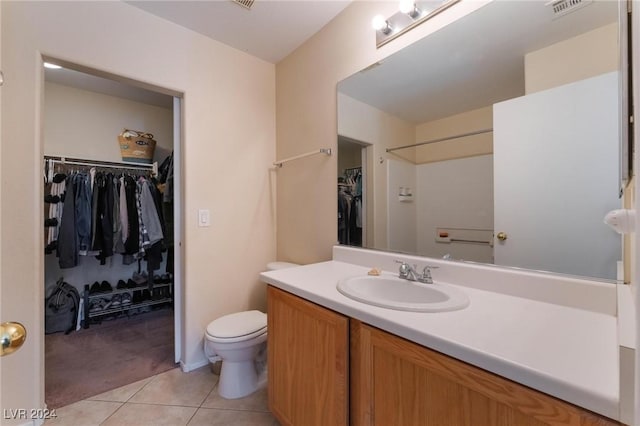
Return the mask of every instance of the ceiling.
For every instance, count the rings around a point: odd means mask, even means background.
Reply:
[[[173,108],[173,97],[131,85],[66,68],[56,69],[44,68],[45,81],[89,91],[100,93],[107,95],[121,98],[169,109]]]
[[[143,1],[126,1],[131,5],[255,56],[271,63],[277,63],[302,44],[350,4],[350,0],[256,0],[250,10],[236,4],[230,0],[173,1],[167,0],[145,0]],[[173,102],[172,97],[123,83],[66,68],[55,70],[45,69],[45,80],[50,82],[171,109]]]
[[[284,58],[322,28],[346,7],[350,4],[350,0],[256,0],[250,10],[229,0],[184,1],[160,0],[126,1],[131,5],[187,28],[269,62],[276,63]]]
[[[409,122],[421,123],[475,109],[524,94],[524,54],[615,21],[617,17],[617,2],[604,0],[594,2],[565,16],[554,19],[550,8],[540,1],[501,1],[497,0],[357,74],[339,83],[339,91]],[[347,5],[350,1],[285,1],[257,0],[250,11],[227,0],[216,1],[133,1],[129,3],[175,22],[224,41],[229,40],[228,44],[275,63],[302,43]],[[71,70],[46,70],[45,79],[52,82],[168,108],[172,107],[172,97],[114,81]]]
[[[338,88],[340,92],[409,122],[422,123],[483,107],[524,94],[524,55],[528,53],[616,21],[618,17],[618,2],[605,0],[593,2],[564,16],[554,18],[551,8],[541,1],[501,1],[497,0],[483,7],[376,64],[340,82]]]

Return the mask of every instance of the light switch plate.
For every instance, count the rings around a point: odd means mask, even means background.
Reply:
[[[207,209],[199,209],[198,212],[198,223],[199,227],[206,227],[210,226],[210,211]]]

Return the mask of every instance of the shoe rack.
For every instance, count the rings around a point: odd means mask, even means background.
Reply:
[[[123,314],[129,315],[151,311],[152,306],[167,304],[173,305],[173,278],[144,283],[133,283],[131,279],[126,286],[119,286],[115,289],[106,289],[102,286],[92,288],[88,284],[84,286],[83,297],[84,302],[83,315],[83,328],[88,329],[92,323],[98,323],[108,315]]]

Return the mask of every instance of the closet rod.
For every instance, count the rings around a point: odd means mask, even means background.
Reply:
[[[119,169],[138,170],[151,171],[154,175],[158,175],[158,165],[157,161],[152,164],[142,164],[127,162],[116,162],[93,160],[89,160],[73,158],[50,156],[44,156],[45,160],[47,160],[51,166],[56,164],[71,165],[76,165],[94,167],[115,168]]]
[[[494,130],[489,128],[462,134],[440,138],[418,143],[398,147],[386,149],[386,152],[390,152],[402,149],[415,147],[423,145],[455,139],[491,132]]]
[[[279,168],[281,168],[283,164],[283,163],[314,155],[322,153],[328,155],[329,157],[332,153],[332,152],[331,148],[321,148],[321,149],[291,157],[281,160],[274,162],[273,165]]]

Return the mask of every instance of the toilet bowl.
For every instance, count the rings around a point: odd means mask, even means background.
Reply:
[[[265,386],[266,382],[266,352],[267,330],[267,314],[256,310],[228,314],[213,321],[206,328],[204,343],[204,351],[210,362],[222,361],[218,391],[219,395],[227,399],[234,399],[246,396]],[[299,265],[283,262],[272,262],[267,265],[268,270],[282,269]]]

